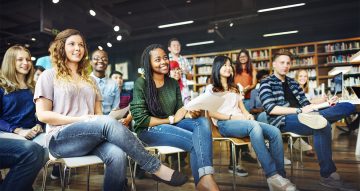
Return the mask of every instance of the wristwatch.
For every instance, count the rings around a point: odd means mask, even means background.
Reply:
[[[297,108],[296,110],[296,114],[298,114],[302,113],[302,109],[301,108]]]
[[[174,116],[172,115],[168,117],[168,118],[170,122],[170,124],[173,124],[174,122]]]

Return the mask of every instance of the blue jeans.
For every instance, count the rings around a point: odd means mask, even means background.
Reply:
[[[247,111],[250,111],[251,110],[250,105],[250,99],[244,99],[242,100],[245,107]]]
[[[331,126],[330,124],[343,118],[355,112],[355,106],[350,103],[337,103],[336,105],[319,111],[322,116],[327,119],[329,123],[328,123],[326,127],[322,129],[313,129],[299,122],[297,114],[286,115],[285,120],[285,125],[281,127],[281,131],[286,132],[291,132],[302,135],[313,135],[314,145],[317,155],[320,167],[320,175],[323,177],[327,177],[331,175],[331,173],[335,172],[336,168],[334,163],[332,159],[332,149],[331,130]]]
[[[190,152],[190,163],[195,184],[197,184],[202,176],[209,174],[213,174],[214,170],[212,166],[212,136],[209,123],[207,119],[203,117],[200,117],[196,119],[184,119],[177,123],[172,125],[168,124],[164,124],[155,126],[142,131],[137,135],[142,141],[150,146],[171,146],[183,149],[184,150]]]
[[[49,152],[55,157],[75,157],[93,154],[101,158],[106,165],[103,190],[107,190],[120,189],[124,187],[124,183],[126,176],[126,155],[130,156],[133,159],[145,170],[151,173],[156,172],[160,167],[160,161],[145,150],[141,142],[125,127],[116,120],[108,116],[98,116],[89,120],[74,123],[63,129],[56,135],[51,138],[49,145]]]
[[[256,116],[256,121],[262,122],[263,123],[267,123],[268,125],[268,122],[267,115],[265,111],[264,111],[260,113]]]
[[[31,141],[26,140],[8,139],[0,138],[0,169],[6,168],[10,168],[9,172],[0,186],[0,191],[26,191],[33,190],[32,185],[44,163],[44,148],[37,144]]]
[[[286,177],[286,173],[284,169],[284,155],[282,137],[281,133],[279,129],[271,125],[251,120],[228,120],[220,121],[220,119],[217,123],[220,132],[222,136],[229,137],[236,137],[241,138],[249,136],[253,147],[265,173],[265,177],[270,177],[276,174]],[[270,145],[269,150],[265,144],[265,139],[269,140]]]

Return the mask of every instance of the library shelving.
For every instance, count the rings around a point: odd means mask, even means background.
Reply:
[[[311,85],[314,89],[323,83],[328,87],[331,86],[330,80],[334,77],[328,74],[334,67],[351,66],[351,70],[346,74],[344,74],[344,82],[345,86],[360,85],[360,62],[352,63],[349,60],[351,56],[360,51],[360,37],[355,37],[353,38],[303,43],[297,44],[252,48],[248,48],[253,65],[258,70],[269,70],[272,74],[272,57],[273,53],[283,49],[290,51],[294,56],[292,66],[288,75],[294,78],[296,70],[303,69],[308,71]],[[211,76],[211,70],[213,59],[219,55],[226,55],[235,63],[240,49],[232,50],[202,54],[190,55],[185,56],[193,66],[194,81],[193,90],[196,91],[201,92]]]

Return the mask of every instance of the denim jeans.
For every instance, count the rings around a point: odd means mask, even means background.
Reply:
[[[250,99],[244,99],[242,100],[245,107],[247,111],[250,111],[251,107],[250,109]]]
[[[137,135],[142,141],[150,146],[171,146],[183,149],[184,150],[190,152],[190,163],[195,184],[197,184],[202,176],[209,174],[213,174],[214,170],[212,166],[212,136],[209,123],[207,119],[203,117],[201,117],[194,119],[184,119],[177,123],[172,125],[168,124],[163,124],[152,127],[142,131]]]
[[[321,129],[313,129],[299,122],[297,114],[286,115],[285,120],[285,125],[281,127],[281,132],[291,132],[302,135],[313,135],[314,145],[320,167],[320,175],[323,177],[327,177],[331,175],[331,173],[335,172],[336,168],[334,163],[332,159],[332,149],[331,130],[331,126],[330,124],[347,116],[355,112],[355,106],[350,103],[337,103],[336,105],[319,111],[322,116],[327,119],[329,123],[328,123],[326,127]]]
[[[44,148],[37,144],[31,141],[26,140],[10,139],[0,138],[0,169],[5,168],[10,168],[9,172],[0,186],[0,191],[26,191],[33,190],[32,185],[44,163]]]
[[[249,136],[253,147],[265,173],[265,177],[270,177],[273,175],[278,174],[286,178],[286,173],[284,169],[284,150],[283,146],[281,133],[279,129],[271,125],[251,120],[227,120],[221,121],[220,119],[217,123],[220,132],[222,136],[229,137],[236,137],[241,138]],[[265,144],[265,139],[269,140],[270,147],[268,149]]]
[[[97,117],[84,121],[74,123],[62,129],[58,134],[53,136],[50,141],[49,146],[50,153],[55,157],[75,157],[93,154],[101,158],[106,165],[103,190],[112,190],[116,189],[120,190],[123,188],[126,174],[126,155],[130,156],[133,159],[145,170],[151,173],[156,172],[160,167],[160,161],[145,150],[142,144],[137,137],[133,135],[130,131],[116,120],[108,116],[97,116]]]
[[[256,116],[256,121],[262,122],[263,123],[267,123],[268,125],[267,115],[265,111],[264,111],[260,113]]]

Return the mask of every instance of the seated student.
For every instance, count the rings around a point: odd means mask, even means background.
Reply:
[[[134,88],[134,97],[130,107],[135,123],[135,130],[141,140],[146,144],[150,146],[174,146],[190,152],[190,162],[195,184],[198,190],[219,190],[219,189],[213,177],[214,169],[212,166],[212,140],[210,127],[207,119],[203,117],[199,117],[200,112],[196,111],[187,111],[184,109],[178,82],[168,76],[169,68],[169,59],[163,47],[158,44],[154,44],[147,47],[144,51],[141,58],[141,62],[145,72],[144,77],[140,77],[136,80]],[[184,118],[186,114],[190,114],[185,119]]]
[[[123,75],[121,72],[115,71],[111,73],[110,77],[117,83],[120,93],[120,98],[119,109],[123,109],[129,106],[131,101],[132,101],[133,95],[132,91],[131,91],[124,89],[123,88]],[[132,117],[130,112],[128,112],[128,113],[124,118],[120,119],[120,122],[128,128],[132,120]]]
[[[36,82],[43,71],[45,71],[45,68],[41,66],[36,66],[38,65],[34,66],[35,73],[34,74],[34,81]]]
[[[14,45],[7,50],[4,56],[1,67],[0,80],[0,137],[7,138],[27,139],[32,140],[43,146],[44,144],[43,124],[37,120],[35,113],[35,105],[32,100],[35,84],[33,80],[34,74],[34,69],[31,60],[31,56],[29,50],[22,46],[18,45]]]
[[[302,135],[313,135],[315,149],[320,166],[320,184],[328,187],[340,189],[345,189],[348,185],[344,184],[336,170],[335,164],[332,159],[332,151],[331,128],[330,123],[334,122],[355,112],[355,106],[349,103],[338,103],[335,105],[325,109],[320,110],[318,113],[314,113],[316,105],[310,104],[303,91],[295,80],[286,76],[289,71],[291,66],[292,54],[287,51],[281,51],[274,53],[273,62],[274,74],[261,81],[260,90],[260,99],[268,115],[269,123],[277,127],[283,132],[291,132]]]
[[[253,116],[246,110],[242,101],[243,97],[235,84],[231,75],[231,59],[225,56],[217,56],[214,60],[212,67],[212,87],[209,93],[216,92],[220,92],[224,93],[223,98],[225,98],[224,102],[220,107],[217,112],[209,112],[209,115],[220,131],[221,135],[228,137],[238,137],[240,138],[250,136],[250,140],[265,173],[270,190],[296,191],[296,186],[286,179],[286,173],[284,167],[284,154],[283,150],[282,137],[279,129],[271,125],[255,121]],[[265,138],[269,140],[270,147],[268,149],[265,144]]]
[[[66,29],[58,34],[50,47],[51,59],[53,62],[54,68],[45,71],[40,77],[36,85],[34,99],[39,120],[47,123],[46,142],[50,153],[55,157],[77,157],[92,154],[97,156],[102,159],[106,166],[104,179],[103,190],[123,189],[126,175],[126,165],[127,155],[137,162],[144,169],[153,174],[153,178],[173,186],[179,186],[183,184],[187,181],[187,177],[161,164],[158,158],[153,156],[146,151],[140,141],[127,128],[111,117],[102,115],[101,104],[101,96],[99,90],[91,76],[88,75],[88,70],[89,62],[87,58],[88,54],[85,40],[79,31],[72,29]]]
[[[0,138],[0,169],[10,168],[10,170],[5,178],[2,182],[0,180],[0,191],[33,191],[32,185],[40,170],[44,164],[44,148],[38,144],[31,141],[26,140],[8,139],[4,138]]]
[[[92,53],[91,60],[91,65],[93,69],[93,71],[91,75],[95,80],[98,87],[99,87],[102,98],[102,110],[104,115],[108,115],[111,111],[118,108],[120,101],[120,93],[118,85],[114,81],[109,78],[105,76],[106,69],[108,66],[108,54],[103,50],[96,50]]]
[[[175,79],[178,83],[180,88],[183,104],[185,105],[191,100],[189,88],[186,85],[186,83],[184,84],[181,78],[182,78],[182,71],[177,61],[171,61],[169,63],[169,67],[170,71],[169,73],[171,78]],[[178,160],[177,154],[175,152],[174,154],[170,154],[166,155],[165,161],[169,161],[169,158],[172,157],[174,162],[174,166],[177,166]],[[180,154],[180,164],[181,166],[185,166],[186,164],[185,160],[187,155],[187,153],[183,152],[181,153]]]
[[[269,73],[267,70],[261,70],[257,72],[256,78],[258,82],[253,90],[251,90],[250,97],[250,104],[249,102],[250,113],[255,114],[255,119],[260,122],[267,123],[268,123],[266,113],[263,108],[258,94],[259,94],[260,81],[265,78],[268,77]]]

